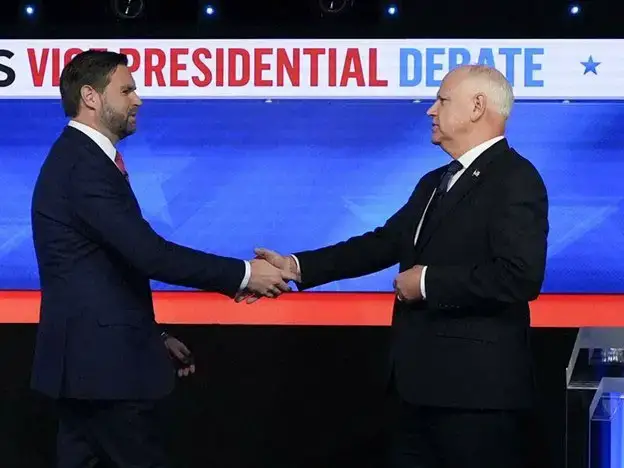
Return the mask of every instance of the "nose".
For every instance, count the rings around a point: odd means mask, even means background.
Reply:
[[[436,115],[437,105],[437,101],[431,105],[427,111],[427,115],[430,117],[432,117]]]

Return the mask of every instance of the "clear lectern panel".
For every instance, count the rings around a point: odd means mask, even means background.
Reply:
[[[574,391],[586,393],[591,402],[587,414],[587,466],[593,468],[624,468],[624,453],[622,449],[624,444],[624,328],[580,328],[566,373],[568,392]]]

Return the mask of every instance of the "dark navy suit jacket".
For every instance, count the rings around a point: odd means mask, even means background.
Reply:
[[[388,370],[400,395],[407,401],[417,405],[479,409],[525,409],[534,403],[533,373],[529,337],[530,315],[529,303],[539,295],[544,280],[549,227],[547,190],[539,173],[531,163],[520,155],[504,139],[492,145],[470,164],[442,200],[422,229],[415,244],[417,227],[446,168],[442,167],[427,174],[419,181],[407,203],[382,226],[364,234],[324,248],[295,254],[300,264],[303,282],[298,289],[307,289],[339,279],[357,277],[387,268],[398,263],[401,273],[417,265],[428,265],[425,280],[426,300],[411,302],[395,301],[392,326],[392,341]]]
[[[245,263],[241,260],[217,256],[177,245],[160,237],[144,219],[130,185],[114,163],[90,137],[75,128],[67,127],[54,144],[42,167],[34,190],[31,213],[34,244],[38,263],[42,297],[39,326],[31,380],[33,389],[55,398],[106,399],[153,399],[165,396],[173,389],[175,373],[154,318],[150,279],[217,292],[234,297],[245,275]]]

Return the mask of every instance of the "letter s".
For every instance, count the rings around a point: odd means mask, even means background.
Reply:
[[[16,74],[14,70],[10,66],[0,63],[0,87],[6,87],[10,86],[14,83],[16,78]],[[6,58],[11,59],[14,55],[13,51],[0,49],[0,58]],[[6,77],[2,79],[2,74],[6,75]]]

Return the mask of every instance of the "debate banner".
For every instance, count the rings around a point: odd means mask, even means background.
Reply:
[[[104,40],[0,40],[0,98],[58,98],[59,77],[63,66],[77,54],[86,49],[103,49],[126,53],[141,96],[145,98],[273,98],[428,99],[434,97],[444,75],[458,65],[475,63],[494,66],[504,74],[513,86],[517,99],[624,99],[624,40],[476,40],[472,39],[442,40],[424,39],[402,40]]]

